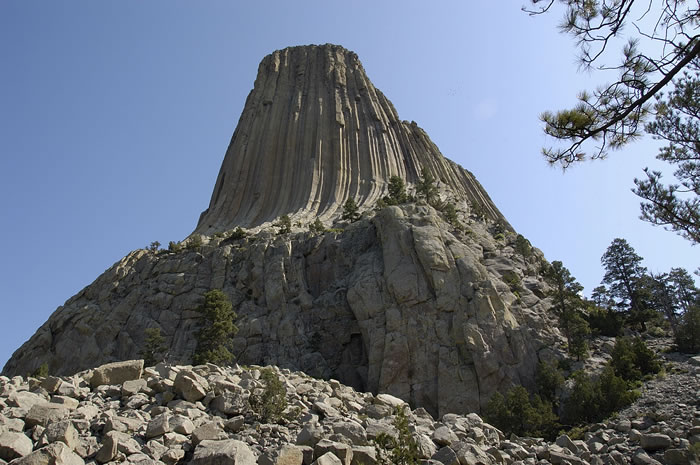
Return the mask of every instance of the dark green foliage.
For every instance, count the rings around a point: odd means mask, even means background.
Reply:
[[[463,227],[458,218],[456,208],[453,203],[445,203],[441,210],[445,217],[446,221],[454,227],[458,229],[462,229]]]
[[[204,303],[195,310],[201,314],[201,327],[196,336],[197,340],[197,347],[193,356],[194,364],[212,363],[222,365],[228,364],[234,359],[230,351],[231,342],[238,330],[234,323],[237,316],[227,295],[218,289],[214,289],[204,294]]]
[[[416,193],[419,198],[423,198],[428,204],[436,208],[440,208],[439,195],[438,189],[435,183],[435,179],[430,172],[428,172],[424,167],[421,172],[421,176],[416,185]]]
[[[560,261],[553,261],[550,267],[545,270],[544,277],[552,287],[547,296],[553,299],[553,310],[559,319],[560,325],[568,341],[568,349],[570,354],[580,359],[587,354],[587,344],[586,339],[590,333],[590,329],[586,320],[580,315],[585,305],[580,293],[583,288]]]
[[[203,242],[202,238],[199,234],[195,234],[188,239],[185,246],[187,250],[200,251],[203,244]]]
[[[574,425],[599,421],[607,417],[614,412],[631,404],[636,399],[637,394],[629,389],[628,383],[616,374],[613,368],[609,363],[604,369],[597,380],[580,371],[573,374],[574,384],[572,391],[564,407],[563,420],[570,425]]]
[[[535,377],[538,392],[542,399],[555,403],[557,391],[564,385],[564,377],[560,369],[559,369],[557,361],[552,361],[547,363],[543,362],[539,362],[537,366]]]
[[[154,365],[163,360],[163,354],[167,351],[168,347],[165,344],[165,340],[161,333],[160,328],[153,327],[155,328],[146,328],[145,333],[146,337],[143,348],[139,354],[144,360],[144,365],[146,367]]]
[[[484,220],[486,217],[486,211],[480,202],[471,202],[470,205],[470,213],[478,220]]]
[[[551,402],[543,401],[537,394],[531,398],[526,389],[521,386],[515,386],[504,396],[498,392],[491,397],[484,411],[484,420],[502,430],[507,436],[511,433],[521,436],[552,437],[557,431],[557,418],[553,411]]]
[[[615,299],[617,307],[629,312],[629,321],[639,325],[642,330],[646,330],[646,322],[654,316],[649,307],[649,299],[646,293],[647,289],[645,277],[647,269],[641,265],[642,259],[628,243],[625,239],[615,238],[601,258],[601,262],[605,270],[603,282],[609,286],[608,291],[611,297]]]
[[[397,438],[386,433],[380,433],[374,440],[380,462],[384,464],[401,465],[416,465],[420,463],[418,445],[409,429],[408,422],[404,407],[396,407],[393,425],[397,431]]]
[[[314,222],[309,225],[309,230],[314,233],[321,234],[327,231],[327,229],[324,224],[323,224],[319,218],[316,218]]]
[[[159,241],[154,241],[149,245],[148,250],[152,252],[156,252],[159,250],[160,246],[161,245]]]
[[[520,276],[516,272],[511,270],[507,270],[503,275],[502,278],[505,284],[509,286],[511,292],[518,293],[522,291],[521,280]]]
[[[532,247],[530,241],[520,234],[518,234],[515,240],[514,247],[515,251],[521,255],[525,258],[529,258],[532,254]]]
[[[700,352],[700,304],[691,307],[681,316],[675,338],[675,342],[679,351],[686,353],[693,354]]]
[[[232,232],[229,237],[228,239],[232,241],[240,240],[245,238],[248,234],[240,227],[236,227]]]
[[[568,349],[569,354],[577,358],[577,360],[585,359],[587,357],[588,349],[587,339],[591,332],[587,321],[577,313],[572,313],[569,317],[565,327],[567,327]]]
[[[172,241],[170,241],[168,245],[168,250],[175,253],[182,251],[183,247],[180,243]]]
[[[263,390],[256,390],[250,395],[249,400],[250,405],[260,421],[264,423],[274,423],[279,421],[282,417],[282,413],[287,408],[286,391],[284,385],[272,368],[263,368],[260,374],[260,378],[264,384]]]
[[[31,377],[38,378],[45,378],[49,376],[49,369],[48,362],[43,362],[31,375]]]
[[[291,228],[292,226],[290,217],[286,214],[283,214],[275,225],[275,226],[279,228],[278,233],[280,235],[287,234],[291,232]]]
[[[634,381],[641,380],[644,375],[658,373],[661,367],[660,363],[655,355],[640,338],[622,338],[618,338],[611,354],[612,357],[610,363],[616,375],[627,381]]]
[[[593,334],[611,337],[615,337],[621,334],[623,323],[623,319],[619,312],[606,308],[602,308],[594,305],[590,305],[588,310],[587,317],[588,322]]]
[[[641,203],[641,218],[655,225],[661,225],[675,232],[695,244],[700,243],[700,168],[700,121],[700,63],[697,59],[692,62],[693,73],[686,73],[674,82],[675,86],[666,96],[660,96],[655,106],[655,120],[645,126],[645,130],[657,139],[665,140],[669,144],[661,148],[656,158],[669,163],[676,168],[673,174],[680,184],[663,185],[661,181],[661,172],[645,169],[646,180],[635,179],[636,188],[634,192],[645,201]]]
[[[343,206],[343,210],[341,218],[343,221],[347,221],[352,222],[357,221],[360,217],[358,210],[358,206],[353,198],[348,198]]]
[[[410,199],[406,192],[405,184],[403,179],[398,176],[394,175],[390,177],[388,185],[389,194],[383,198],[384,203],[389,206],[394,205],[398,205],[406,203],[410,201]]]

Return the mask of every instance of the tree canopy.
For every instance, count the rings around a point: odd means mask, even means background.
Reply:
[[[633,0],[529,0],[532,7],[523,9],[533,15],[545,14],[560,4],[565,11],[561,29],[575,39],[581,68],[614,76],[610,82],[593,90],[584,90],[578,96],[578,103],[571,108],[557,111],[545,111],[541,116],[546,134],[561,142],[557,147],[543,147],[543,154],[550,163],[566,167],[585,159],[604,158],[611,149],[617,149],[635,140],[645,132],[669,144],[659,151],[657,158],[676,166],[674,175],[680,184],[663,185],[661,172],[645,169],[646,179],[635,179],[635,193],[642,198],[641,218],[655,225],[662,225],[695,243],[700,243],[700,140],[699,136],[700,54],[700,5],[695,1],[653,0],[638,3]],[[622,42],[618,64],[610,64],[609,51]]]

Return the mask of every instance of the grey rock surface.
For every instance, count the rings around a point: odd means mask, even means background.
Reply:
[[[353,198],[362,210],[372,207],[387,191],[387,181],[391,175],[398,175],[411,184],[417,182],[421,169],[426,169],[459,200],[480,205],[486,215],[493,220],[506,221],[472,174],[443,157],[428,135],[413,122],[401,121],[393,105],[369,80],[356,54],[335,44],[291,47],[276,51],[262,59],[253,88],[249,95],[219,172],[208,209],[202,213],[195,232],[208,235],[237,227],[255,227],[289,213],[293,221],[312,222],[317,217],[326,222],[338,217],[346,200]]]

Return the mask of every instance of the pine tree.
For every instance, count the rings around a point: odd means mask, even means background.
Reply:
[[[144,366],[152,366],[161,361],[163,355],[167,350],[168,348],[165,344],[165,338],[162,336],[160,328],[155,327],[151,328],[146,328],[145,333],[146,337],[143,349],[141,350],[140,355],[144,360]]]
[[[609,292],[612,297],[617,299],[617,306],[629,311],[633,321],[639,322],[643,330],[647,329],[645,325],[648,315],[643,300],[642,278],[645,276],[647,269],[641,265],[642,259],[627,242],[625,239],[615,238],[601,258],[601,262],[605,270],[603,282],[608,285]]]
[[[341,219],[344,221],[354,222],[360,218],[359,210],[357,205],[353,198],[348,198],[344,204]]]
[[[204,303],[195,310],[201,314],[201,327],[196,336],[197,340],[197,346],[193,358],[195,364],[213,363],[218,364],[228,364],[234,359],[230,351],[232,340],[238,330],[234,323],[237,316],[227,295],[218,289],[214,289],[204,294]]]
[[[409,198],[406,192],[405,184],[402,178],[398,176],[394,175],[390,177],[388,186],[389,194],[383,198],[386,205],[399,205],[408,202]]]
[[[439,192],[435,182],[435,177],[423,167],[420,178],[416,185],[416,193],[419,198],[423,198],[428,204],[436,208],[439,208]]]
[[[553,288],[547,295],[553,299],[553,310],[557,315],[569,345],[569,353],[579,359],[585,355],[587,351],[586,337],[591,333],[587,322],[579,314],[586,305],[580,294],[583,288],[563,265],[561,261],[554,261],[545,273],[545,278]]]

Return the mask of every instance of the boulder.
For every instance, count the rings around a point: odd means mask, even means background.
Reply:
[[[14,460],[12,465],[84,465],[85,463],[83,459],[71,450],[68,446],[61,442],[57,442],[48,445],[25,456]]]
[[[303,465],[304,455],[302,450],[300,447],[292,445],[284,445],[279,447],[267,450],[258,458],[258,465]]]
[[[103,385],[116,385],[121,384],[127,381],[139,379],[141,376],[143,368],[143,360],[129,360],[104,364],[93,370],[90,380],[90,385],[94,388]]]
[[[255,457],[248,445],[238,440],[229,439],[227,440],[204,440],[197,445],[192,459],[190,465],[257,465]]]
[[[654,451],[667,448],[671,446],[672,442],[670,437],[666,435],[658,433],[650,433],[641,435],[640,444],[643,449],[647,451]]]
[[[16,458],[24,456],[32,452],[33,446],[31,439],[21,432],[13,432],[10,431],[0,434],[0,459],[10,461]]]

